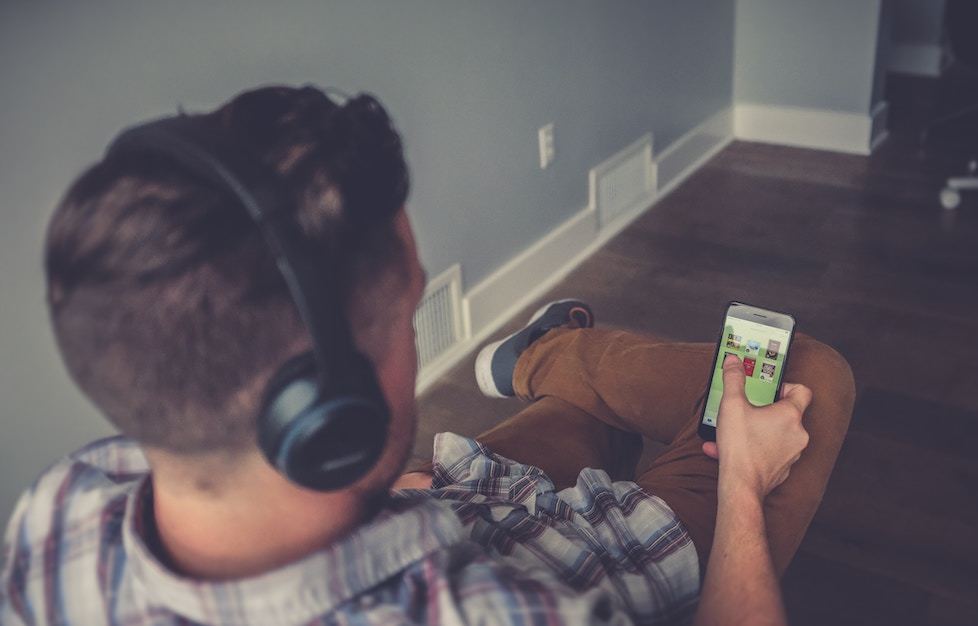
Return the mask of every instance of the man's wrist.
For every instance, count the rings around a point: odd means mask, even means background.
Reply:
[[[718,503],[719,507],[731,506],[739,510],[762,510],[764,497],[760,489],[746,481],[731,478],[726,480],[721,476],[718,485]]]

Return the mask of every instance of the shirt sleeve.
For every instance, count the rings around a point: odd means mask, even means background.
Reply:
[[[621,601],[638,623],[674,623],[687,621],[695,609],[699,591],[699,568],[697,554],[685,527],[664,501],[643,491],[634,481],[612,481],[605,471],[585,467],[574,486],[558,491],[542,469],[499,456],[477,441],[449,433],[441,433],[435,437],[434,474],[430,495],[450,502],[471,539],[498,560],[523,571],[549,572],[561,583],[581,594],[599,588]],[[567,608],[568,615],[581,614],[579,608]],[[598,617],[588,615],[587,619],[600,624]]]
[[[30,558],[29,548],[23,544],[24,526],[32,492],[28,491],[22,494],[7,525],[3,540],[2,567],[0,571],[0,624],[7,626],[25,626],[32,623],[26,601],[24,583]]]
[[[498,593],[475,595],[464,599],[456,606],[445,606],[453,603],[442,601],[438,614],[447,618],[441,623],[477,624],[516,624],[543,623],[558,626],[633,626],[636,622],[624,606],[602,590],[593,589],[581,594],[558,586],[552,586],[540,595],[545,599],[526,593],[525,589],[518,593],[507,593],[515,590],[502,588]]]
[[[416,617],[416,622],[432,624],[546,624],[550,626],[625,626],[635,623],[621,599],[606,589],[575,590],[558,582],[552,573],[543,568],[522,568],[493,559],[479,546],[472,542],[465,542],[431,555],[425,562],[407,572],[408,582],[426,591],[420,595],[425,615]]]

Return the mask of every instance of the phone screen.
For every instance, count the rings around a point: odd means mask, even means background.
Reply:
[[[710,386],[702,420],[703,424],[715,427],[723,390],[722,363],[727,354],[732,354],[741,359],[746,377],[746,395],[749,401],[756,406],[764,406],[774,402],[782,379],[789,343],[792,337],[793,321],[790,316],[768,311],[747,305],[733,304],[727,311],[712,374]],[[770,324],[779,324],[785,328]]]

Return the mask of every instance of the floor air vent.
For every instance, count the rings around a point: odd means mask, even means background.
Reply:
[[[461,293],[461,273],[459,265],[455,265],[431,281],[428,285],[414,317],[419,372],[436,362],[463,338],[460,301]]]

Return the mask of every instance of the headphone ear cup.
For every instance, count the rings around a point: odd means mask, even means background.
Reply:
[[[291,357],[283,364],[279,368],[269,381],[265,388],[265,396],[262,407],[266,407],[270,399],[276,396],[287,386],[299,378],[315,378],[317,374],[317,366],[314,354],[311,350]]]
[[[386,410],[368,398],[358,395],[344,395],[325,399],[314,404],[291,424],[285,432],[278,449],[276,464],[280,471],[295,483],[311,489],[325,491],[345,488],[366,475],[376,464],[383,450],[387,432]]]
[[[269,383],[257,425],[259,444],[269,462],[292,481],[307,488],[319,490],[334,490],[346,487],[365,475],[377,462],[385,446],[389,417],[387,407],[368,362],[359,354],[351,355],[347,373],[353,375],[349,385],[323,392],[314,355],[309,353],[292,358],[283,365]]]
[[[312,382],[312,389],[316,388],[317,365],[314,354],[310,351],[293,356],[282,365],[272,377],[267,385],[256,424],[259,446],[270,462],[274,465],[280,443],[290,424],[318,398],[309,397],[309,405],[299,401],[296,406],[287,411],[282,410],[282,394],[291,386],[302,386],[307,382]],[[293,395],[301,396],[301,389]]]

